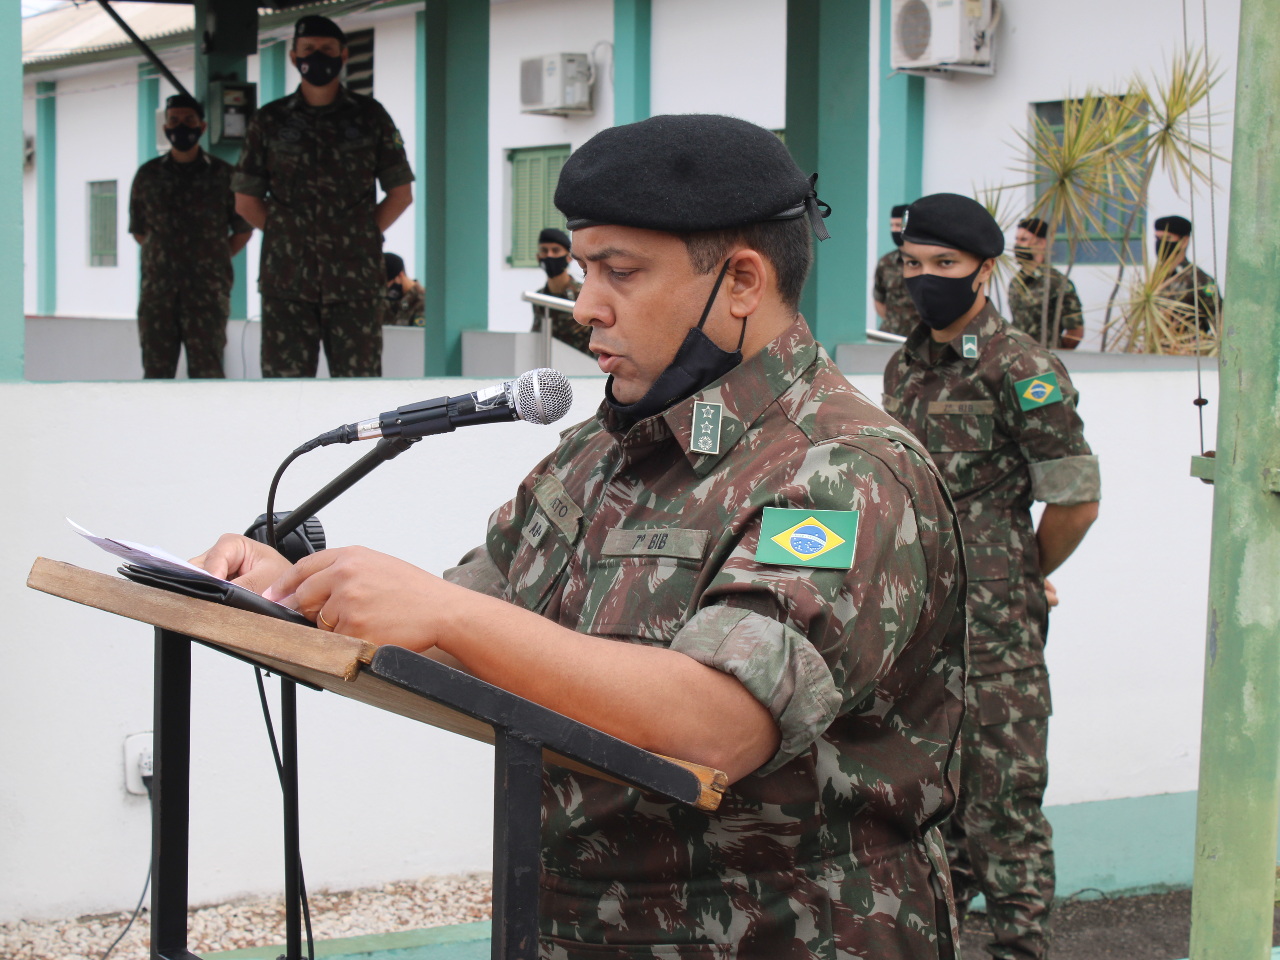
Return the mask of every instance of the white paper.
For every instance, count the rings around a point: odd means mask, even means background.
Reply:
[[[206,571],[159,548],[151,547],[125,540],[98,537],[68,518],[66,518],[71,527],[81,536],[97,545],[104,550],[133,564],[143,567],[169,572],[179,572],[185,575],[194,575],[212,582],[221,583],[229,582],[212,575]]]

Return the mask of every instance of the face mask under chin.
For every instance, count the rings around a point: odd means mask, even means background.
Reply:
[[[923,275],[904,279],[906,288],[923,322],[932,329],[941,330],[951,326],[973,307],[979,295],[973,288],[981,269],[981,265],[967,277],[946,277],[934,275]]]
[[[698,324],[687,333],[671,363],[661,372],[643,396],[632,404],[623,404],[614,399],[612,375],[606,383],[606,400],[624,431],[642,420],[660,413],[676,403],[687,398],[722,377],[742,362],[741,344],[745,334],[745,320],[737,349],[725,352],[704,333],[703,328],[729,265],[727,260],[720,272]]]

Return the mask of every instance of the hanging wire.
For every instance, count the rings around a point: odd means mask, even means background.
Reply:
[[[1200,449],[1201,457],[1205,454],[1204,408],[1209,402],[1203,395],[1200,309],[1201,301],[1198,280],[1198,267],[1194,264],[1198,257],[1197,237],[1194,230],[1195,214],[1195,184],[1192,178],[1188,176],[1189,204],[1193,227],[1189,245],[1191,257],[1187,267],[1191,270],[1194,335],[1194,347],[1196,363],[1197,396],[1193,402],[1197,409]],[[1209,180],[1209,197],[1212,225],[1216,220],[1214,213],[1214,194],[1216,185],[1212,169],[1212,113],[1206,89],[1206,109],[1208,117],[1210,159]],[[1188,27],[1187,0],[1181,0],[1184,56],[1190,66],[1191,52]],[[1202,49],[1207,70],[1208,60],[1207,22],[1205,24]],[[1216,241],[1216,227],[1211,227],[1215,275],[1217,276]],[[1186,117],[1188,129],[1188,141],[1194,134],[1189,110]]]

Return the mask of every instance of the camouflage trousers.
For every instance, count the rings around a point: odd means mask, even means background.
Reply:
[[[988,920],[994,939],[987,945],[991,956],[1007,960],[1047,957],[1050,942],[1049,921],[1055,886],[1055,867],[1051,827],[1041,808],[1048,775],[1046,748],[1051,705],[1047,672],[1041,667],[1006,674],[968,677],[967,710],[961,737],[961,784],[957,809],[945,829],[958,913],[963,918],[969,903],[980,891],[985,897]]]
[[[382,298],[364,300],[315,303],[262,296],[262,326],[261,363],[262,377],[314,377],[317,370],[320,346],[323,342],[330,377],[381,377],[382,333]]]
[[[223,353],[226,343],[226,329],[230,306],[230,296],[215,290],[144,290],[138,303],[138,323],[144,378],[151,379],[176,377],[180,348],[185,346],[188,377],[193,378],[224,378]]]

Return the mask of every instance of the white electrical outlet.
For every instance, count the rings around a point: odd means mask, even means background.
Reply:
[[[153,733],[149,731],[127,736],[124,742],[125,787],[128,793],[138,795],[146,796],[148,792],[142,778],[144,775],[149,776],[153,773]]]

